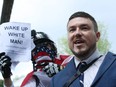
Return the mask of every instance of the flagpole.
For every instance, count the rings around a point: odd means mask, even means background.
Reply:
[[[15,0],[3,0],[2,12],[1,15],[0,24],[4,23],[5,22],[9,22],[10,20],[10,18],[11,14],[14,1]]]

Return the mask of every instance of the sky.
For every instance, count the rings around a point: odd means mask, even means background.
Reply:
[[[104,24],[107,29],[107,31],[108,39],[111,44],[110,52],[111,51],[116,53],[116,45],[115,47],[116,42],[115,38],[116,36],[115,31],[116,33],[116,26],[115,22],[116,18],[116,0],[14,0],[14,4],[13,7],[10,21],[13,22],[22,22],[31,23],[31,29],[35,29],[37,31],[42,31],[48,34],[53,41],[57,44],[60,38],[64,36],[66,36],[67,31],[66,30],[66,26],[68,19],[70,15],[77,11],[84,11],[89,13],[95,18],[97,22],[100,22]],[[0,11],[1,13],[2,5],[2,1],[4,0],[0,0]],[[22,67],[20,70],[24,70]],[[18,71],[18,67],[17,70]],[[18,76],[18,72],[17,73]],[[28,73],[28,70],[27,71]]]
[[[57,44],[59,39],[63,36],[66,36],[66,27],[67,21],[70,15],[75,12],[78,11],[85,11],[89,13],[93,16],[94,16],[96,20],[101,22],[102,23],[107,27],[108,39],[111,44],[111,51],[116,52],[115,46],[116,42],[114,39],[115,35],[116,29],[114,29],[116,26],[114,19],[115,21],[116,19],[116,11],[115,13],[116,5],[115,7],[116,1],[114,0],[78,0],[42,0],[14,0],[14,3],[12,12],[10,21],[13,22],[22,22],[31,23],[31,28],[36,30],[38,31],[42,31],[46,33],[50,36],[50,38],[54,40],[56,43]],[[0,5],[2,9],[2,3],[0,3],[1,5]],[[0,2],[3,1],[3,0],[0,1]],[[1,12],[1,9],[0,10]]]

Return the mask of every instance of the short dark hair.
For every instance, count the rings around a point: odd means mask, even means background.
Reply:
[[[69,20],[67,21],[69,21],[74,18],[79,17],[89,18],[92,22],[94,24],[95,32],[99,31],[98,30],[98,26],[96,20],[95,21],[94,17],[87,13],[82,11],[77,11],[79,12],[76,12],[70,16]]]

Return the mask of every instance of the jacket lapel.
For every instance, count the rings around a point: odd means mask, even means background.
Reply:
[[[74,61],[74,57],[66,66],[65,68],[66,72],[67,77],[66,75],[67,79],[66,83],[67,82],[72,78],[72,75],[73,77],[76,73],[76,67]],[[79,79],[78,78],[72,82],[70,86],[71,87],[80,87],[79,80],[78,82]]]
[[[76,67],[74,62],[74,58],[72,58],[72,59],[66,66],[64,70],[67,70],[64,72],[68,73],[66,75],[70,77],[74,75],[76,72]]]
[[[96,81],[99,81],[103,74],[108,70],[110,66],[116,59],[116,55],[115,55],[110,52],[108,52],[107,55],[106,55],[104,60],[98,71],[98,72],[91,86],[92,87],[96,87],[92,85],[94,85],[98,82]],[[114,56],[115,56],[115,57],[114,58]]]

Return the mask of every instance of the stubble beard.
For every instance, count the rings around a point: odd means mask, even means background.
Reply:
[[[96,45],[94,45],[90,48],[92,49],[88,49],[84,51],[78,52],[73,51],[75,50],[71,50],[74,55],[81,60],[84,60],[90,57],[96,49]]]

